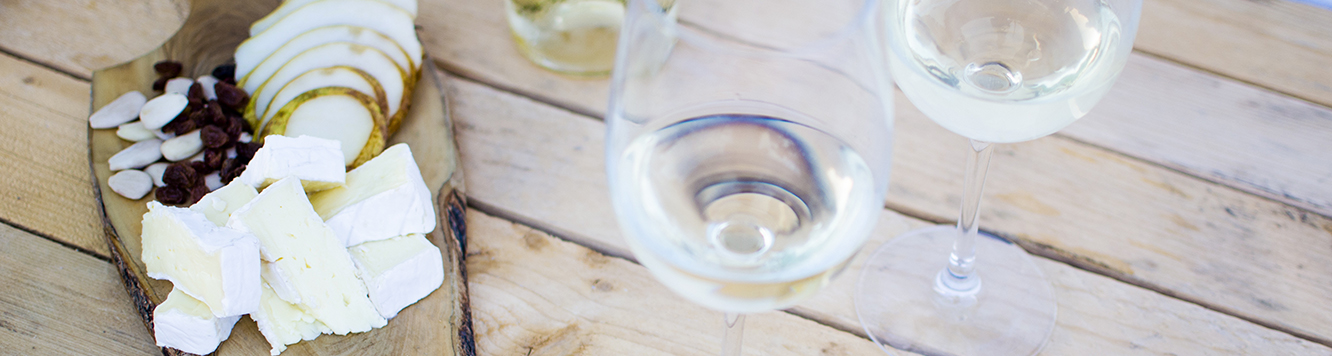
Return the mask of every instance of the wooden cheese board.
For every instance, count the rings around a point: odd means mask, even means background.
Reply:
[[[411,101],[412,105],[399,130],[389,140],[389,145],[404,142],[410,145],[427,186],[433,191],[439,225],[428,237],[443,253],[445,276],[443,285],[427,297],[405,309],[384,327],[367,332],[345,335],[325,335],[289,346],[283,355],[332,354],[374,355],[429,354],[436,355],[475,355],[464,261],[466,241],[464,187],[453,130],[440,80],[428,57],[424,62]],[[178,32],[159,48],[132,61],[93,72],[91,110],[95,111],[126,92],[137,90],[150,97],[159,94],[151,89],[157,77],[152,65],[168,58],[185,64],[182,76],[198,77],[229,61],[236,46],[248,36],[249,25],[277,7],[280,1],[192,0],[189,16]],[[111,174],[107,159],[132,143],[117,137],[114,129],[90,130],[88,136],[94,192],[102,207],[103,228],[110,255],[137,310],[149,330],[153,327],[153,308],[163,301],[172,288],[169,282],[149,278],[140,259],[142,220],[148,202],[156,198],[151,194],[139,200],[131,200],[111,192],[106,180]],[[229,339],[218,346],[217,354],[266,355],[270,348],[253,321],[245,316],[235,327]],[[165,347],[162,353],[170,355],[185,354]]]

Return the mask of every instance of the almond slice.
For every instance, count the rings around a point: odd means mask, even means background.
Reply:
[[[188,95],[189,88],[194,84],[194,80],[189,78],[174,78],[167,81],[164,89],[164,93],[175,93],[183,95]]]
[[[118,137],[128,141],[137,142],[157,138],[157,135],[151,130],[146,129],[141,121],[133,121],[119,126],[116,133]]]
[[[89,117],[89,122],[92,129],[103,129],[116,127],[122,124],[132,121],[140,115],[140,111],[147,101],[146,97],[141,92],[135,91],[130,91],[122,95],[110,103],[100,108]]]
[[[111,190],[124,197],[132,200],[136,200],[140,199],[153,189],[153,183],[151,178],[146,172],[130,169],[121,171],[109,177],[107,183]]]
[[[185,109],[188,104],[188,99],[185,95],[177,93],[167,93],[146,102],[142,107],[139,113],[140,120],[144,123],[145,128],[152,130],[158,130],[174,119]]]
[[[162,179],[166,169],[169,167],[170,163],[160,162],[149,165],[142,170],[151,177],[154,186],[161,187],[167,186]]]
[[[174,162],[189,158],[203,150],[203,143],[201,137],[201,130],[195,130],[186,134],[167,140],[161,144],[160,148],[162,156],[169,160]]]
[[[156,139],[151,139],[136,143],[128,147],[117,153],[108,159],[109,170],[116,171],[127,169],[138,169],[153,163],[161,159],[162,155],[160,148],[163,141]]]
[[[196,80],[201,86],[205,99],[206,100],[213,100],[217,99],[216,91],[214,85],[220,81],[211,75],[205,75],[197,78]]]

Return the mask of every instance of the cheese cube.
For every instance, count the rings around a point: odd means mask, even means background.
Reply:
[[[201,213],[183,208],[165,206],[157,202],[148,202],[149,212],[144,215],[142,223],[142,259],[151,278],[170,280],[176,289],[206,304],[215,317],[226,317],[249,313],[257,306],[259,295],[260,272],[258,243],[253,235],[233,229],[217,226]]]
[[[220,343],[228,338],[240,315],[219,318],[214,316],[206,305],[177,288],[172,290],[164,301],[153,310],[154,335],[157,346],[173,348],[190,353],[202,355],[212,353]]]
[[[345,181],[346,171],[340,142],[311,136],[302,136],[294,138],[277,135],[265,136],[263,146],[257,151],[242,173],[237,179],[253,187],[261,189],[281,179],[291,176],[299,177],[306,192],[315,192],[343,185]]]
[[[310,200],[318,213],[334,231],[347,247],[370,241],[381,240],[414,233],[425,234],[436,228],[436,217],[429,188],[425,184],[418,167],[407,144],[397,144],[385,150],[378,156],[347,173],[345,186],[330,189],[311,195]]]
[[[363,243],[349,248],[352,258],[356,265],[359,275],[368,288],[370,298],[382,317],[391,318],[397,315],[399,311],[427,296],[442,285],[444,277],[443,261],[441,251],[421,234],[411,234],[390,239]]]
[[[378,314],[369,299],[364,284],[356,277],[354,265],[348,252],[315,212],[296,177],[288,177],[280,180],[268,187],[249,203],[232,213],[227,226],[253,234],[258,239],[263,260],[272,264],[276,272],[269,281],[270,286],[276,282],[289,285],[299,299],[298,306],[324,324],[336,334],[367,331],[385,325],[386,320]]]
[[[205,195],[194,205],[190,206],[190,210],[202,213],[211,221],[219,226],[224,226],[231,213],[257,196],[258,192],[252,187],[237,180],[233,180],[230,184]]]
[[[256,323],[260,332],[272,347],[270,354],[276,356],[286,349],[286,346],[305,340],[312,340],[324,333],[331,333],[330,329],[311,315],[307,313],[294,304],[286,302],[277,296],[266,282],[261,287],[261,299],[258,310],[249,315]]]

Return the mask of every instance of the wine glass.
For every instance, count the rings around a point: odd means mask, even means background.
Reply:
[[[939,226],[909,232],[883,245],[870,256],[859,280],[855,298],[857,313],[868,335],[885,350],[891,347],[930,354],[973,355],[1032,355],[1042,350],[1053,328],[1057,306],[1049,283],[1022,248],[993,236],[978,234],[977,213],[993,144],[1032,140],[1055,132],[1086,114],[1107,92],[1122,69],[1132,48],[1142,0],[897,0],[885,5],[890,70],[908,99],[931,119],[948,129],[970,139],[960,218],[956,226]]]
[[[744,314],[786,308],[808,298],[841,272],[866,240],[881,211],[887,186],[892,144],[892,93],[876,20],[880,14],[878,0],[797,1],[749,0],[687,0],[663,7],[657,0],[629,0],[619,43],[608,112],[606,158],[610,190],[619,224],[636,259],[673,292],[692,302],[727,314],[722,354],[739,355]]]

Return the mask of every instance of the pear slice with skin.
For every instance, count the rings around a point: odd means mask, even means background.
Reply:
[[[419,66],[423,57],[423,48],[417,36],[411,14],[391,4],[377,0],[321,0],[301,7],[278,20],[266,30],[244,41],[238,46],[234,55],[236,62],[236,78],[243,78],[266,58],[290,40],[312,29],[333,25],[347,25],[363,27],[380,33],[396,42],[413,62]]]
[[[388,56],[376,49],[362,45],[344,42],[332,42],[306,50],[289,61],[253,93],[244,114],[246,119],[256,128],[260,124],[258,115],[267,111],[271,101],[280,90],[284,86],[300,75],[314,69],[343,65],[359,69],[367,73],[379,83],[385,94],[390,117],[396,117],[405,114],[410,96],[404,92],[407,74],[397,67]]]
[[[371,159],[380,153],[385,147],[387,135],[387,121],[373,98],[353,89],[345,87],[325,87],[308,91],[296,97],[279,110],[263,129],[260,138],[270,135],[279,135],[293,137],[304,135],[340,141],[347,166],[353,168]]]
[[[238,85],[248,93],[253,93],[270,77],[288,61],[306,50],[323,44],[335,42],[345,42],[361,44],[380,50],[395,62],[403,72],[413,73],[416,65],[396,43],[387,37],[377,32],[362,27],[343,25],[335,25],[312,29],[292,39],[266,58],[253,70],[238,80]],[[412,78],[408,78],[407,86],[411,87]]]
[[[275,10],[251,25],[250,30],[250,35],[253,36],[262,32],[279,20],[297,9],[306,5],[321,0],[286,0]],[[414,20],[418,13],[418,9],[417,0],[384,0],[411,14]]]
[[[317,88],[341,86],[350,88],[372,97],[381,110],[381,115],[388,117],[386,96],[378,81],[363,71],[349,66],[335,66],[307,71],[281,88],[268,107],[265,113],[257,117],[261,119],[260,124],[254,127],[262,127],[267,124],[277,111],[301,94]]]

